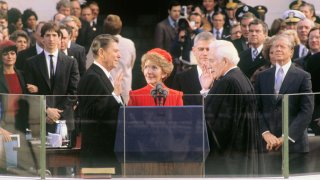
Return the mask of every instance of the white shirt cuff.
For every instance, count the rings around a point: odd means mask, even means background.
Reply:
[[[295,143],[295,139],[294,141],[289,135],[288,138],[292,143]],[[284,135],[281,136],[284,137]]]
[[[113,92],[112,91],[112,95],[118,103],[123,105],[123,103],[121,97],[122,96],[118,96]]]
[[[262,136],[267,133],[270,133],[270,131],[264,131],[262,134]]]
[[[208,95],[210,89],[202,89],[200,92],[201,95],[205,97]]]

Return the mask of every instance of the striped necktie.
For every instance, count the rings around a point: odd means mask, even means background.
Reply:
[[[252,52],[252,60],[254,61],[258,55],[259,53],[257,49],[255,47]]]
[[[275,80],[274,89],[276,94],[279,94],[281,86],[283,82],[284,78],[284,71],[282,67],[280,68],[279,68],[278,72],[277,72]]]

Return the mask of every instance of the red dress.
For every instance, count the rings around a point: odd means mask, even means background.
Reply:
[[[156,106],[154,99],[151,95],[150,93],[153,88],[152,86],[148,84],[148,85],[140,89],[134,90],[129,92],[130,98],[128,104],[128,106]],[[183,92],[170,89],[166,87],[163,87],[168,90],[168,95],[165,102],[164,106],[183,106],[183,99],[182,101]]]

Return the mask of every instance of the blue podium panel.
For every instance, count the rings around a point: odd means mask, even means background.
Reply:
[[[119,161],[122,162],[203,162],[209,151],[209,146],[206,126],[203,114],[203,106],[159,107],[139,107],[126,107],[120,109],[116,137],[115,148],[115,152]]]

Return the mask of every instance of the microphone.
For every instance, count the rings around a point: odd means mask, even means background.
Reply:
[[[163,106],[165,104],[166,98],[168,94],[168,91],[167,90],[163,88],[162,83],[157,83],[155,87],[152,89],[150,93],[154,99],[156,105],[159,106]]]

